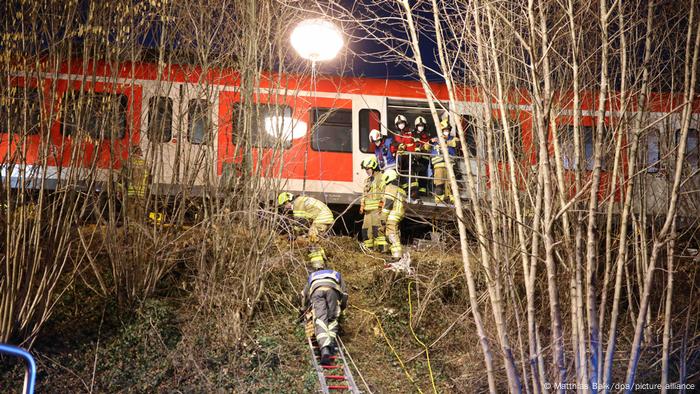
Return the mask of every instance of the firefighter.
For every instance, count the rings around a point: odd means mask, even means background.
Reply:
[[[383,182],[381,174],[378,170],[378,164],[375,157],[370,157],[363,160],[360,167],[366,171],[368,178],[366,179],[360,206],[360,214],[364,215],[362,230],[363,245],[366,249],[370,250],[374,249],[380,252],[385,252],[387,246],[381,221]]]
[[[320,238],[325,236],[329,228],[334,222],[333,214],[326,204],[314,198],[307,196],[299,196],[295,197],[292,193],[286,192],[281,192],[278,197],[278,206],[286,212],[291,211],[294,218],[299,221],[308,226],[308,231],[307,235],[309,243],[309,252],[308,257],[311,264],[316,263],[325,259],[325,250],[319,245]],[[301,228],[294,228],[296,233]]]
[[[406,117],[402,115],[398,115],[395,119],[395,124],[398,131],[396,137],[399,164],[399,168],[402,174],[407,174],[410,176],[401,176],[401,187],[408,192],[410,188],[410,196],[412,200],[417,199],[419,186],[418,181],[414,176],[418,174],[417,169],[417,161],[413,154],[416,150],[416,140],[410,127],[407,127]]]
[[[418,180],[419,184],[419,195],[427,195],[430,190],[432,189],[430,179],[432,176],[432,169],[430,161],[430,157],[424,156],[419,156],[417,159],[418,175],[422,177]],[[432,149],[430,145],[431,139],[430,133],[427,128],[427,123],[424,117],[420,116],[415,119],[415,129],[414,134],[417,138],[417,143],[419,147],[428,147],[427,153],[429,153]]]
[[[346,308],[348,296],[344,280],[339,272],[327,268],[327,264],[323,260],[312,264],[313,271],[308,277],[307,282],[302,292],[303,306],[304,311],[310,311],[310,316],[313,323],[313,329],[320,351],[320,364],[329,365],[336,348],[336,339],[339,328],[338,321],[342,311]]]
[[[406,200],[406,192],[401,188],[397,186],[397,182],[398,174],[394,170],[389,170],[384,173],[383,180],[385,186],[383,196],[382,223],[385,228],[386,237],[390,245],[390,249],[392,257],[398,259],[402,258],[402,249],[400,231],[399,227],[404,215],[405,209],[404,204]]]
[[[122,166],[121,179],[121,194],[127,198],[122,198],[123,209],[124,207],[127,217],[131,220],[137,220],[145,216],[146,198],[148,194],[148,188],[150,184],[150,172],[142,155],[141,147],[137,144],[130,147],[128,161]]]
[[[378,130],[374,129],[370,131],[369,137],[370,143],[375,145],[374,151],[379,170],[383,171],[389,169],[396,168],[396,156],[397,148],[393,137],[382,133]]]
[[[431,138],[431,144],[425,148],[431,150],[431,163],[433,170],[435,203],[453,202],[454,200],[448,179],[446,165],[438,142],[438,138]],[[451,134],[451,127],[449,123],[449,119],[446,118],[440,123],[441,131],[447,145],[449,156],[455,156],[457,151],[457,140]]]

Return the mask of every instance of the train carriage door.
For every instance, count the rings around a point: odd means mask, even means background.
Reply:
[[[177,145],[176,160],[179,164],[180,182],[185,188],[189,188],[198,194],[203,191],[205,186],[213,186],[217,184],[216,133],[219,124],[218,117],[218,91],[214,85],[186,83],[181,85],[179,106],[180,112],[180,137]]]
[[[654,127],[644,132],[640,138],[640,146],[638,159],[641,167],[645,168],[642,184],[644,191],[644,207],[648,215],[665,215],[668,209],[670,192],[672,187],[681,134],[682,120],[682,114],[678,112],[673,114],[659,113],[652,113],[648,123],[658,121]],[[700,115],[693,113],[687,136],[678,203],[678,217],[694,220],[700,207],[700,141]]]
[[[469,158],[459,162],[459,171],[465,183],[463,184],[461,197],[465,199],[469,197],[466,187],[467,166],[469,164],[478,196],[485,192],[486,172],[485,163],[487,162],[481,158],[485,158],[484,143],[480,139],[483,134],[478,132],[481,125],[483,131],[486,127],[483,123],[485,119],[483,108],[480,104],[469,102],[457,102],[454,111],[460,115],[460,121],[464,130]],[[463,152],[458,154],[462,156]],[[455,127],[455,133],[457,132]]]
[[[151,170],[154,194],[170,194],[178,182],[179,171],[175,170],[178,135],[178,125],[175,120],[181,116],[180,111],[178,93],[178,87],[170,82],[159,82],[144,87],[144,95],[141,114],[141,139],[140,144],[144,157],[151,166]]]
[[[362,160],[368,157],[374,156],[374,147],[369,141],[369,134],[372,129],[376,129],[381,130],[386,128],[386,98],[381,96],[356,96],[353,101],[353,117],[356,121],[353,122],[353,135],[356,136],[353,140],[353,167],[352,171],[353,175],[353,191],[356,193],[362,193],[364,183],[367,177],[364,170],[360,168]]]

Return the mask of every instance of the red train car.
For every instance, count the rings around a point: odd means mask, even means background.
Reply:
[[[250,159],[267,170],[265,176],[282,180],[281,186],[287,190],[315,195],[330,203],[352,203],[360,195],[365,177],[359,162],[374,153],[367,137],[372,128],[392,129],[394,116],[400,113],[406,115],[410,125],[418,115],[432,120],[422,87],[419,82],[362,78],[320,77],[314,90],[308,77],[262,75],[253,103],[241,103],[241,82],[237,73],[229,70],[203,71],[197,68],[175,66],[159,70],[155,64],[125,63],[115,70],[107,64],[77,61],[62,66],[58,72],[30,77],[17,76],[9,81],[13,94],[7,99],[0,137],[0,177],[16,187],[22,182],[33,187],[54,188],[58,185],[79,182],[83,173],[118,168],[127,156],[129,145],[140,144],[145,152],[154,155],[153,191],[163,194],[176,194],[184,188],[194,190],[220,182],[228,176],[239,174],[242,159],[239,145],[244,143],[254,147]],[[644,177],[654,206],[662,207],[665,203],[664,190],[668,190],[667,161],[677,143],[680,116],[675,97],[654,94],[651,98],[653,132],[646,133],[642,149],[647,168]],[[482,193],[488,186],[484,144],[473,131],[484,126],[486,108],[476,90],[461,88],[461,99],[451,110],[453,119],[459,116],[467,127],[469,148],[474,157],[467,163],[479,177],[475,180]],[[535,160],[529,103],[522,100],[507,107],[515,130],[516,150],[525,169]],[[581,122],[586,169],[591,170],[595,114],[591,95],[585,95]],[[687,166],[698,177],[698,130],[700,126],[700,100],[696,100],[687,150]],[[253,134],[243,136],[238,132],[242,105],[255,112]],[[571,135],[572,111],[565,106],[555,118],[560,135]],[[604,117],[613,141],[616,121],[621,115],[619,105],[612,104]],[[566,172],[575,168],[569,142],[562,144],[563,165]],[[613,159],[606,157],[600,195],[608,194],[609,170]],[[447,92],[443,85],[433,84],[437,99],[447,102]],[[76,135],[76,123],[84,130],[79,139]],[[494,129],[498,130],[498,115],[494,113]]]

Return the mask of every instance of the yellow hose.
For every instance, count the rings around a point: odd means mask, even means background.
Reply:
[[[417,384],[406,368],[405,365],[398,354],[388,338],[384,330],[379,318],[374,312],[364,309],[358,307],[353,305],[354,308],[371,315],[376,319],[378,325],[382,335],[399,363],[405,374],[411,383],[415,386],[419,393],[423,394],[423,392]]]

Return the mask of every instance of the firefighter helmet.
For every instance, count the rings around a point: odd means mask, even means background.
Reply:
[[[420,116],[416,117],[414,124],[417,128],[420,124],[421,125],[425,126],[427,123],[424,117]]]
[[[449,122],[449,118],[446,118],[442,120],[440,124],[441,129],[443,130],[448,129],[446,130],[451,130],[451,126]]]
[[[292,193],[287,192],[283,192],[278,195],[277,202],[278,202],[278,206],[282,206],[288,202],[290,202],[294,199]]]
[[[392,169],[385,171],[383,177],[384,184],[389,184],[394,181],[398,178],[398,175],[396,171]]]
[[[404,124],[408,124],[407,119],[404,115],[403,115],[400,114],[396,116],[394,122],[396,127],[398,124],[403,122]]]
[[[376,170],[378,167],[378,163],[376,159],[377,158],[373,156],[371,157],[365,158],[361,163],[361,168],[364,169],[369,169]]]
[[[369,134],[369,138],[370,142],[375,142],[381,140],[382,136],[381,132],[380,131],[376,129],[372,129]]]

